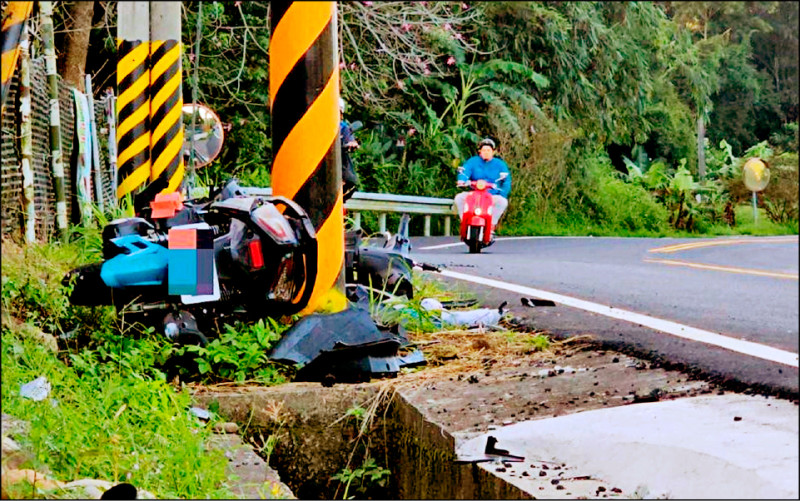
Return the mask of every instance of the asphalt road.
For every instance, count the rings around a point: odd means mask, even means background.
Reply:
[[[778,237],[723,237],[708,239],[569,237],[499,237],[494,245],[473,256],[456,237],[412,238],[412,259],[444,266],[446,270],[526,287],[602,306],[590,312],[566,299],[553,308],[514,308],[532,319],[532,325],[560,336],[591,334],[603,342],[663,362],[684,367],[724,381],[747,385],[774,393],[798,394],[798,236]],[[457,279],[482,297],[488,306],[506,300],[519,306],[519,299],[527,294]],[[659,321],[679,323],[679,330],[710,332],[725,344],[730,340],[735,349],[666,333]],[[640,322],[641,317],[624,320],[602,313],[609,307],[652,317],[655,326]],[[783,351],[783,363],[771,355],[759,355],[763,351]]]

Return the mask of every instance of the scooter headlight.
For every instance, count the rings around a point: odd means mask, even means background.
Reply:
[[[482,212],[481,208],[476,208],[474,212],[474,214],[478,216],[482,214]]]
[[[486,181],[484,180],[478,180],[476,183],[476,187],[478,190],[482,190],[485,189],[486,185]]]

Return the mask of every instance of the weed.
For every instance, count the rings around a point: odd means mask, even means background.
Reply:
[[[348,496],[350,488],[354,481],[358,481],[356,491],[363,494],[370,486],[374,485],[385,487],[391,472],[387,469],[377,465],[374,458],[369,457],[357,468],[353,470],[346,468],[331,477],[332,479],[340,482],[344,487],[342,499],[354,499],[356,496]]]
[[[204,381],[210,382],[231,381],[242,383],[252,381],[267,385],[279,384],[287,381],[282,367],[269,361],[267,354],[288,327],[281,324],[270,318],[260,320],[249,325],[243,322],[236,322],[233,326],[226,324],[222,333],[205,346],[187,346],[174,349],[173,356],[180,357],[186,354],[193,354],[198,370]]]
[[[352,499],[351,488],[363,499],[376,492],[380,493],[380,489],[386,488],[391,471],[377,464],[375,458],[371,456],[372,438],[376,428],[374,419],[380,408],[387,409],[395,390],[390,385],[382,385],[377,394],[368,401],[365,406],[355,405],[347,410],[343,416],[329,426],[333,426],[344,420],[352,423],[356,430],[353,449],[344,468],[330,478],[339,482],[334,497],[338,497],[339,489],[343,487],[342,499]],[[362,457],[360,466],[352,468],[353,461],[357,454]]]

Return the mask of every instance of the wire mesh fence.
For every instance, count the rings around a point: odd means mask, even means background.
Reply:
[[[56,234],[56,200],[51,163],[48,89],[44,57],[31,60],[31,77],[32,163],[37,240],[46,241]],[[21,236],[24,229],[23,184],[21,160],[19,97],[19,72],[12,77],[10,90],[2,120],[0,136],[1,159],[0,233],[4,236]],[[79,214],[75,189],[76,142],[75,131],[75,107],[72,88],[65,85],[59,76],[59,96],[62,154],[64,169],[68,221],[78,223],[74,218]],[[108,122],[105,112],[107,96],[103,96],[94,102],[96,124],[98,131],[103,200],[105,208],[111,206],[116,199],[112,189],[112,173],[109,162],[108,147]],[[94,180],[92,176],[92,193],[95,193]]]

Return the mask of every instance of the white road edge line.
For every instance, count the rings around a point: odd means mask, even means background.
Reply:
[[[558,294],[542,290],[472,275],[465,274],[448,270],[442,270],[439,274],[453,278],[467,281],[542,299],[548,299],[561,304],[637,324],[679,337],[709,344],[727,349],[732,351],[798,368],[798,354],[764,345],[719,334],[670,321]]]

